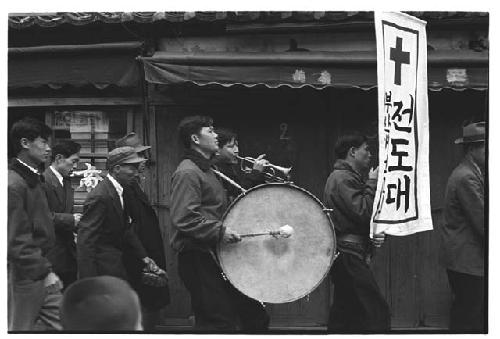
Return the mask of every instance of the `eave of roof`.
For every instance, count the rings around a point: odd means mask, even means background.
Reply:
[[[101,22],[110,24],[128,22],[146,23],[163,22],[175,23],[186,22],[217,22],[240,23],[251,23],[255,22],[264,23],[297,22],[338,22],[356,20],[364,20],[369,21],[373,20],[373,12],[365,11],[317,11],[313,12],[295,11],[257,11],[255,12],[76,12],[40,13],[11,13],[8,18],[9,27],[15,29],[22,29],[34,26],[45,27],[54,27],[64,24],[70,24],[78,26]],[[489,12],[406,12],[427,21],[436,21],[444,19],[488,19]]]

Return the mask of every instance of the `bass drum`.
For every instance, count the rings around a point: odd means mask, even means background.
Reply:
[[[276,238],[270,235],[264,235],[252,237],[245,237],[238,243],[228,244],[221,242],[217,249],[218,260],[227,279],[242,293],[261,302],[274,303],[292,302],[309,294],[318,286],[327,275],[333,262],[336,251],[336,242],[333,224],[322,203],[313,195],[304,189],[288,183],[270,183],[254,187],[238,197],[227,210],[223,218],[223,225],[232,229],[241,235],[276,230],[285,225],[291,226],[295,232],[288,238]]]

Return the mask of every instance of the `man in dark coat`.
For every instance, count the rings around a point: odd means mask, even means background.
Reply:
[[[444,211],[445,222],[441,229],[442,243],[442,260],[447,271],[449,281],[454,297],[450,319],[450,329],[457,331],[470,331],[484,333],[485,329],[484,307],[485,303],[484,286],[484,255],[485,249],[484,198],[485,142],[485,122],[480,122],[467,125],[463,129],[463,137],[455,141],[456,144],[463,144],[465,155],[461,163],[454,169],[447,183]]]
[[[38,120],[27,118],[13,124],[10,134],[10,139],[14,153],[17,157],[12,160],[8,173],[8,331],[60,330],[59,307],[62,298],[61,289],[62,285],[58,277],[52,270],[52,264],[46,255],[54,243],[55,236],[53,222],[42,185],[42,177],[38,171],[38,167],[46,161],[50,152],[48,141],[51,134],[50,128]]]
[[[249,171],[243,171],[238,157],[239,153],[239,148],[237,134],[232,130],[225,128],[216,128],[217,139],[219,150],[214,157],[214,164],[217,169],[245,189],[249,189],[255,186],[265,183],[264,166],[269,162],[264,158],[265,154],[259,155]],[[246,316],[241,318],[241,327],[244,332],[261,332],[269,329],[270,318],[263,304],[256,301],[243,295],[238,295],[238,302],[236,307],[241,313],[245,312]],[[225,189],[230,203],[242,193],[241,190],[224,179],[222,183]],[[241,294],[237,290],[236,293]]]
[[[108,156],[108,174],[88,195],[85,201],[83,213],[78,227],[77,246],[78,278],[108,275],[127,280],[127,276],[123,261],[123,252],[126,246],[130,246],[137,258],[146,261],[147,254],[143,250],[137,238],[130,228],[129,218],[124,211],[123,194],[123,185],[130,183],[136,177],[138,170],[138,165],[146,159],[139,157],[132,147],[121,147],[111,151]]]
[[[50,210],[53,218],[56,238],[55,244],[48,253],[48,257],[52,264],[54,272],[60,277],[63,282],[65,288],[77,279],[76,246],[74,239],[74,235],[76,228],[81,216],[79,213],[73,213],[74,199],[74,192],[71,186],[70,176],[72,172],[76,167],[79,161],[79,155],[80,145],[72,141],[66,141],[52,146],[51,165],[47,168],[43,174],[45,181],[44,188]]]
[[[129,281],[132,286],[138,293],[142,307],[142,317],[144,330],[149,331],[153,331],[158,323],[160,314],[160,310],[170,302],[170,297],[166,277],[166,261],[162,234],[160,227],[158,218],[147,196],[140,186],[141,176],[145,169],[145,161],[139,165],[138,176],[128,184],[124,185],[124,194],[125,210],[130,217],[132,222],[132,230],[137,236],[148,257],[159,267],[161,275],[165,278],[158,286],[154,286],[143,281],[145,264],[143,261],[139,260],[129,251],[125,251],[124,256],[124,262],[129,277]],[[144,152],[152,147],[142,145],[137,135],[133,131],[116,142],[117,147],[129,146],[134,148],[137,153],[145,158]]]
[[[255,332],[262,331],[262,326],[253,329],[245,327],[247,315],[244,307],[238,306],[244,296],[235,289],[223,276],[214,253],[218,241],[232,243],[240,241],[241,237],[231,229],[222,225],[221,219],[227,207],[227,198],[223,187],[216,173],[211,166],[211,159],[218,150],[217,135],[213,129],[211,117],[193,116],[182,120],[179,125],[179,139],[187,149],[184,158],[177,168],[172,178],[171,205],[171,216],[173,227],[171,239],[171,245],[177,253],[179,276],[190,293],[192,306],[195,316],[195,329],[199,331],[212,332],[233,332],[239,330],[246,332]]]
[[[333,210],[332,215],[336,233],[338,249],[340,253],[332,267],[331,274],[334,285],[334,299],[330,312],[328,326],[328,331],[336,333],[350,333],[383,332],[390,329],[390,317],[389,308],[376,282],[368,263],[372,245],[369,238],[371,217],[378,176],[378,168],[369,172],[369,178],[366,183],[362,176],[369,169],[371,153],[368,149],[367,140],[364,136],[354,134],[340,137],[335,146],[336,160],[333,171],[327,179],[324,194],[324,201],[326,206]],[[380,247],[385,239],[384,234],[377,234],[372,241],[374,246]]]

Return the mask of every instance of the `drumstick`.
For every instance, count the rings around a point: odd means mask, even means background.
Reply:
[[[294,232],[293,227],[292,227],[288,225],[284,225],[277,230],[270,231],[258,233],[253,233],[240,235],[241,238],[248,237],[252,237],[264,235],[271,235],[277,237],[283,238],[287,238],[291,236]]]
[[[253,233],[240,235],[241,238],[250,237],[252,237],[264,235],[269,235],[271,231],[267,231],[269,232],[261,233]]]

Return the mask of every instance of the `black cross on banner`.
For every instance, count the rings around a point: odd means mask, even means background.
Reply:
[[[396,41],[396,48],[390,48],[390,60],[394,61],[395,65],[395,69],[394,82],[397,85],[401,85],[401,68],[402,64],[410,64],[410,52],[404,52],[402,49],[402,38],[397,36]]]

